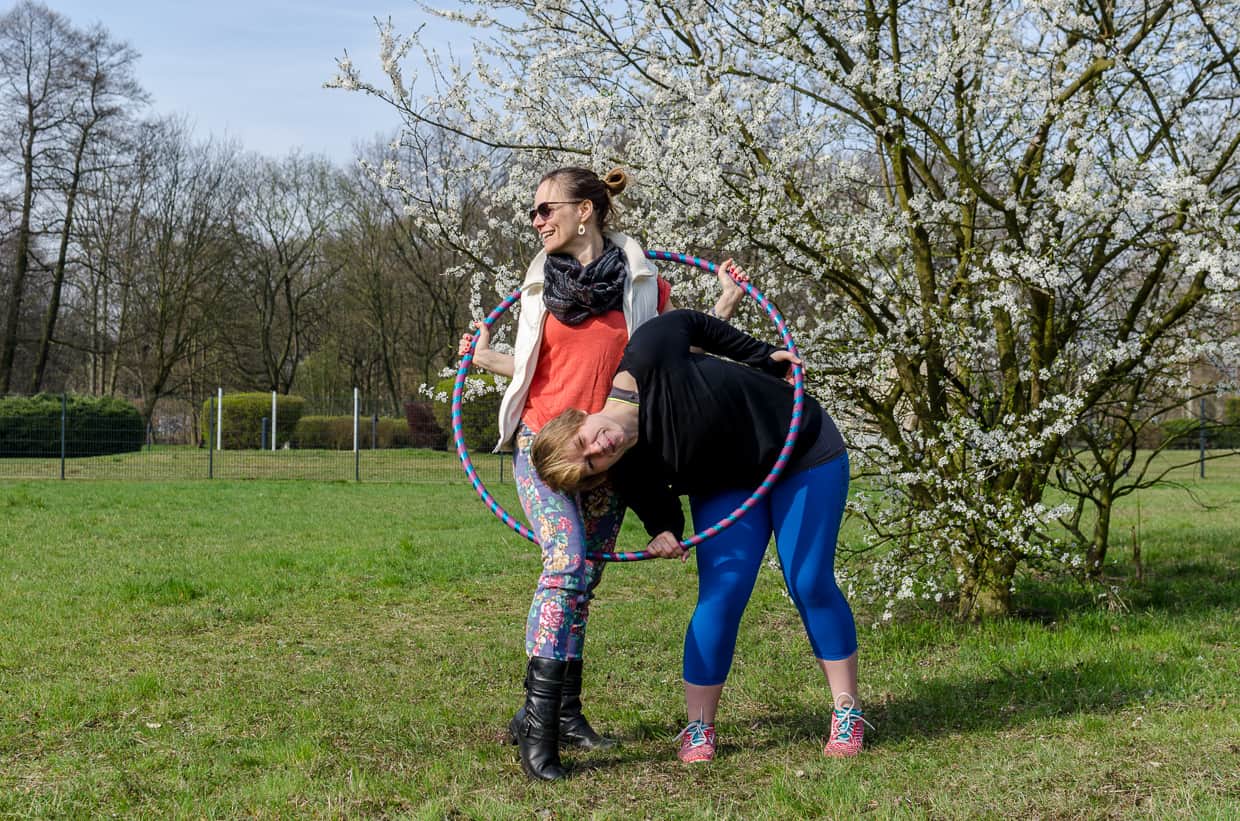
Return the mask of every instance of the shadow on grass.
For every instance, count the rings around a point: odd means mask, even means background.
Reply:
[[[910,696],[872,705],[866,712],[883,730],[871,737],[876,744],[897,742],[910,738],[925,738],[954,733],[1008,729],[1059,717],[1067,717],[1083,713],[1104,714],[1117,712],[1145,699],[1149,694],[1174,688],[1184,678],[1185,670],[1170,664],[1159,668],[1143,667],[1127,659],[1084,662],[1058,668],[1014,672],[1005,670],[996,675],[976,678],[941,678],[918,683]]]
[[[1112,572],[1097,582],[1085,584],[1079,582],[1026,580],[1014,602],[1015,617],[1042,622],[1062,621],[1074,615],[1104,607],[1133,612],[1155,611],[1191,616],[1220,608],[1240,609],[1240,554],[1232,551],[1205,558],[1163,561],[1143,567],[1139,576],[1133,563],[1107,568]]]
[[[917,670],[920,680],[909,681],[906,693],[871,696],[866,705],[866,718],[878,728],[867,732],[866,745],[883,746],[962,733],[990,733],[1048,724],[1057,718],[1077,720],[1083,715],[1106,716],[1120,713],[1136,705],[1182,695],[1199,673],[1192,662],[1200,642],[1221,641],[1230,621],[1214,618],[1218,610],[1240,611],[1240,553],[1230,548],[1205,557],[1167,559],[1146,565],[1140,579],[1124,565],[1125,574],[1090,587],[1075,583],[1033,580],[1023,586],[1012,623],[1041,623],[1044,627],[1004,628],[1001,621],[984,643],[1023,642],[1031,635],[1055,636],[1070,625],[1071,639],[1033,640],[1033,647],[1009,654],[998,648],[967,670]],[[819,742],[830,733],[831,714],[824,702],[793,697],[744,717],[721,714],[721,757],[742,748],[747,751]],[[903,654],[918,648],[950,648],[972,640],[974,628],[949,620],[913,615],[905,625],[896,645]],[[576,765],[583,771],[609,768],[644,758],[644,754],[632,752],[589,757]],[[664,729],[638,722],[623,733],[632,742],[649,742]],[[1180,646],[1165,637],[1179,631],[1194,637]],[[670,755],[671,741],[653,757],[661,761]],[[1148,652],[1134,649],[1143,646],[1147,636],[1152,646]],[[1122,643],[1113,643],[1112,636],[1123,636]]]
[[[972,678],[965,676],[932,678],[912,685],[911,695],[868,701],[865,716],[877,729],[867,730],[866,745],[879,746],[958,733],[991,732],[1011,729],[1059,717],[1118,712],[1147,698],[1148,694],[1174,688],[1187,672],[1172,665],[1147,669],[1124,658],[1106,662],[1085,662],[1057,668],[999,672],[991,676]],[[753,746],[763,748],[826,738],[830,733],[831,716],[821,703],[784,704],[780,710],[760,716],[751,726],[768,731],[764,740]]]

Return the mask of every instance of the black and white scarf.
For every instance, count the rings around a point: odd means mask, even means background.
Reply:
[[[602,255],[584,267],[575,257],[565,254],[548,254],[544,267],[544,302],[549,311],[565,325],[577,325],[589,317],[622,308],[625,281],[627,276],[627,264],[622,250],[609,240],[604,239]]]

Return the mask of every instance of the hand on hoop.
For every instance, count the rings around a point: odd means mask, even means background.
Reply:
[[[776,362],[789,362],[790,366],[784,380],[789,384],[795,384],[795,380],[792,365],[803,365],[802,360],[791,352],[787,350],[777,350],[771,354],[770,359]]]
[[[489,350],[490,331],[486,323],[480,320],[471,321],[471,327],[478,328],[477,335],[478,341],[475,350],[475,362],[479,353]],[[463,356],[469,352],[475,335],[467,331],[462,336],[458,345],[458,356]]]
[[[654,537],[649,543],[646,549],[652,555],[659,558],[679,558],[683,561],[687,560],[688,549],[682,546],[679,540],[670,531],[663,531]]]
[[[749,283],[749,275],[730,258],[718,266],[717,273],[721,290],[720,295],[714,307],[714,313],[721,319],[729,319],[734,312],[739,302],[745,293],[741,283]]]

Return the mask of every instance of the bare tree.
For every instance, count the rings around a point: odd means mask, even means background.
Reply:
[[[111,164],[98,166],[90,172],[89,193],[83,200],[79,225],[76,234],[79,249],[81,313],[87,328],[88,346],[87,379],[92,393],[114,395],[117,391],[121,358],[118,354],[122,342],[132,337],[131,292],[135,279],[133,273],[143,265],[144,205],[156,175],[165,124],[146,123],[132,129]]]
[[[337,318],[357,326],[357,332],[350,335],[355,360],[371,363],[394,412],[398,412],[411,387],[430,380],[443,364],[446,350],[465,325],[468,295],[459,280],[445,273],[453,266],[452,256],[437,238],[416,229],[404,212],[402,199],[384,185],[381,177],[360,166],[349,178],[348,208],[335,252],[349,261],[342,282],[342,303],[346,312]],[[370,169],[394,160],[390,146],[378,143],[365,152]]]
[[[326,241],[335,228],[341,205],[340,175],[326,160],[294,153],[279,161],[252,157],[246,175],[247,184],[235,224],[239,249],[238,290],[248,297],[251,307],[260,377],[268,389],[287,393],[295,378],[298,365],[307,352],[308,341],[325,314],[324,291],[340,269],[340,262],[330,259],[324,251]],[[238,367],[247,371],[247,356],[238,356]]]
[[[58,155],[67,160],[64,167],[56,169],[62,201],[57,256],[51,272],[51,285],[28,389],[30,393],[37,393],[42,386],[60,312],[76,209],[81,186],[90,173],[116,161],[115,130],[147,96],[133,75],[138,54],[125,43],[115,41],[104,28],[97,25],[77,37],[79,54],[74,58],[72,76],[74,96],[68,101],[68,109],[62,131],[66,144]]]
[[[0,331],[0,395],[9,392],[19,340],[19,331],[37,233],[34,219],[39,197],[44,195],[39,174],[59,145],[59,133],[71,114],[75,63],[79,53],[80,39],[63,17],[41,4],[27,1],[19,3],[0,18],[0,127],[3,131],[0,147],[5,161],[17,171],[20,200],[7,305]]]
[[[213,142],[195,143],[184,125],[166,122],[158,126],[150,181],[140,220],[136,246],[141,250],[133,269],[117,272],[126,279],[130,331],[118,340],[123,365],[134,380],[148,422],[159,400],[180,390],[204,360],[196,354],[217,345],[228,300],[228,282],[235,260],[230,224],[239,201],[236,149]]]

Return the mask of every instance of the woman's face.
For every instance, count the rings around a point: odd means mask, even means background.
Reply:
[[[629,441],[623,428],[619,423],[604,414],[597,413],[588,415],[581,425],[572,446],[574,457],[580,460],[584,467],[586,476],[594,476],[604,472],[614,465],[633,442]]]
[[[544,251],[548,254],[569,252],[568,245],[579,239],[578,228],[582,221],[581,212],[583,203],[569,199],[557,180],[543,180],[535,194],[533,205],[535,212],[532,223],[542,242]]]

